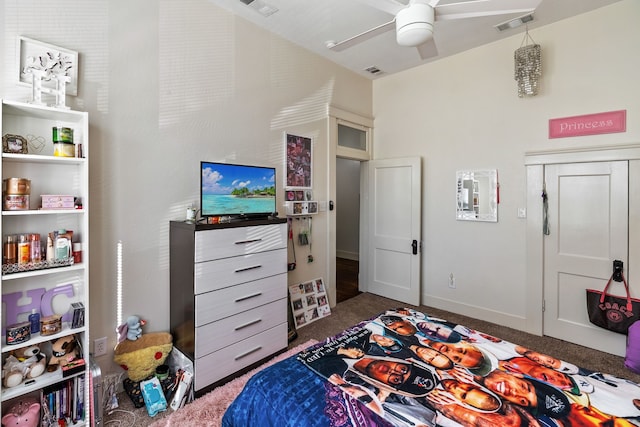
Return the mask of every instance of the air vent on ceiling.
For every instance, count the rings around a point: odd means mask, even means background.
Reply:
[[[372,67],[365,68],[365,71],[371,74],[376,75],[382,73],[384,73],[380,69],[374,66],[370,66]]]
[[[533,14],[531,13],[510,20],[494,26],[499,32],[515,28],[534,20]]]
[[[267,4],[261,0],[240,0],[241,2],[257,11],[261,14],[266,17],[272,15],[279,10],[275,7]]]

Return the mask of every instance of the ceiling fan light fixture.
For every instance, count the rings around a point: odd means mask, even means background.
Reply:
[[[402,46],[414,47],[424,43],[433,37],[434,8],[427,4],[417,3],[413,3],[398,12],[395,19],[396,25],[396,39],[398,44]]]

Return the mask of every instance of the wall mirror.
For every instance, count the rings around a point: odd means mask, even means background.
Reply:
[[[481,170],[477,171],[457,171],[456,176],[456,199],[457,203],[456,214],[456,220],[497,222],[498,189],[497,170]]]

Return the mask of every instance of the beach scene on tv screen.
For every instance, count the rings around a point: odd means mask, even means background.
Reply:
[[[202,163],[202,215],[222,215],[268,213],[275,212],[275,169],[269,168],[237,165],[213,164]]]

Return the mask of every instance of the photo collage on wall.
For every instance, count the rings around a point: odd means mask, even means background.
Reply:
[[[294,135],[286,133],[286,166],[285,187],[289,188],[308,189],[312,188],[312,139],[308,137]]]
[[[289,291],[293,316],[296,328],[304,326],[314,321],[332,314],[331,313],[325,286],[321,277],[310,281],[289,286]]]

